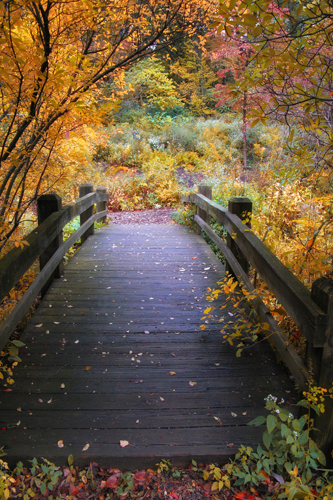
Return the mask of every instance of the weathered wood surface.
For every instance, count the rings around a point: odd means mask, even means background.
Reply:
[[[29,287],[17,304],[7,317],[0,327],[0,347],[5,345],[15,328],[25,315],[38,295],[49,280],[50,275],[62,260],[64,255],[75,243],[89,226],[92,223],[102,214],[106,214],[107,210],[94,215],[89,219],[74,233],[63,243],[47,262],[37,277]]]
[[[257,270],[262,278],[291,317],[307,340],[312,343],[314,347],[323,347],[325,340],[325,333],[327,326],[328,318],[311,298],[310,291],[282,263],[246,225],[242,223],[238,217],[201,194],[192,193],[187,197],[183,197],[183,201],[191,201],[224,226],[229,235],[233,235],[237,245],[251,265]]]
[[[67,204],[60,210],[54,213],[50,216],[25,238],[28,244],[18,248],[14,248],[7,253],[4,257],[0,259],[0,301],[4,298],[23,275],[49,246],[52,241],[56,238],[67,223],[77,216],[91,207],[97,202],[104,202],[108,200],[108,194],[100,192],[87,194],[87,195],[72,203]]]
[[[65,463],[69,454],[74,454],[75,463],[87,464],[92,459],[103,465],[127,468],[153,466],[162,458],[170,458],[175,465],[187,464],[190,459],[224,461],[234,454],[241,444],[256,446],[263,429],[246,426],[247,422],[264,411],[264,398],[270,393],[294,404],[295,400],[292,384],[282,367],[276,364],[269,346],[262,344],[244,351],[241,360],[235,357],[236,348],[221,342],[221,330],[232,331],[238,313],[230,306],[216,313],[225,317],[223,322],[214,321],[201,331],[203,311],[207,307],[206,290],[223,277],[224,269],[202,238],[180,226],[127,226],[104,227],[88,239],[66,267],[64,277],[54,282],[29,324],[22,339],[27,345],[22,350],[22,362],[15,371],[15,386],[11,392],[2,392],[0,398],[1,442],[10,464],[36,456]],[[127,440],[131,445],[121,449],[119,440]],[[58,440],[63,440],[64,448],[57,447]],[[88,442],[88,451],[81,451]]]
[[[273,343],[275,348],[295,379],[298,386],[302,391],[307,390],[309,381],[311,377],[304,362],[298,354],[288,342],[286,337],[268,309],[259,296],[255,296],[249,299],[252,306],[256,311],[261,322],[269,324],[269,333],[270,339]],[[195,214],[194,219],[197,223],[216,245],[223,253],[234,275],[241,284],[246,288],[248,292],[253,292],[255,289],[243,268],[230,249],[213,230],[213,229]]]

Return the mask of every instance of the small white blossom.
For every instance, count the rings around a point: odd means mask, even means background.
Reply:
[[[276,403],[278,398],[273,396],[270,394],[265,398],[263,399],[267,401],[271,400],[275,403]]]
[[[280,409],[278,408],[274,411],[278,414],[280,413]]]
[[[282,397],[281,399],[281,404],[284,404],[285,402],[285,401]]]
[[[293,414],[291,413],[289,413],[289,417],[290,419],[294,418]]]
[[[298,438],[298,434],[297,431],[293,431],[293,432],[296,438],[297,436]]]

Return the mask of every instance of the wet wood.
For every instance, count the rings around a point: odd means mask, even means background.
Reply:
[[[118,226],[101,228],[88,239],[66,267],[64,276],[53,283],[27,327],[22,339],[26,346],[21,349],[22,362],[15,371],[15,385],[12,391],[0,393],[1,444],[5,446],[6,459],[11,465],[18,460],[28,460],[34,456],[47,458],[58,463],[65,463],[69,454],[73,454],[77,464],[88,464],[93,460],[101,464],[125,468],[153,466],[163,458],[168,458],[176,465],[187,465],[190,459],[226,462],[241,444],[256,447],[263,429],[248,427],[247,422],[264,412],[264,398],[270,393],[287,401],[292,409],[296,398],[290,378],[278,364],[268,345],[261,344],[245,350],[241,360],[235,357],[236,347],[222,343],[222,336],[232,332],[240,315],[229,303],[222,311],[217,307],[209,324],[203,319],[208,289],[224,278],[224,269],[207,244],[196,234],[180,226]],[[131,446],[120,448],[119,439],[128,440]],[[64,448],[57,447],[58,440],[63,440]],[[88,451],[81,451],[88,442]]]

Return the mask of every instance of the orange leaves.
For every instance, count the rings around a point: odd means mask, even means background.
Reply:
[[[258,497],[255,497],[254,495],[247,493],[249,492],[243,491],[235,494],[235,499],[240,500],[258,500]]]

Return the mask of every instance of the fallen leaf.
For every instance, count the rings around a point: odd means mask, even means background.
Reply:
[[[280,484],[284,484],[284,482],[285,482],[283,477],[280,475],[273,472],[272,471],[272,475]]]
[[[192,387],[196,385],[197,385],[197,383],[193,381],[189,381],[189,385]]]
[[[85,369],[87,371],[91,369],[91,367],[90,366],[86,366]]]
[[[18,412],[22,412],[22,410],[19,406],[17,409]]]
[[[59,440],[57,444],[57,445],[59,448],[63,448],[64,447],[63,440]]]
[[[136,481],[140,483],[142,483],[146,481],[148,475],[146,471],[137,471],[133,476]]]
[[[237,417],[237,414],[233,412],[231,412],[231,414],[233,417]]]
[[[234,443],[231,443],[227,444],[227,447],[233,447],[234,445]]]
[[[40,397],[38,400],[41,404],[43,401]]]
[[[118,479],[120,476],[120,474],[119,473],[111,475],[106,481],[103,481],[103,487],[101,483],[101,488],[108,487],[106,488],[114,489],[118,486],[117,483]]]
[[[74,342],[75,344],[79,343],[79,340],[77,340]]]
[[[82,449],[82,451],[87,451],[89,448],[90,444],[88,442]]]
[[[39,327],[43,326],[43,323],[39,324],[34,326],[37,328],[41,328]]]
[[[162,401],[166,400],[164,398],[160,397],[160,400]]]
[[[129,442],[125,440],[120,440],[120,446],[123,447],[127,447],[129,444]]]
[[[47,402],[49,405],[52,401],[52,396],[51,396],[50,400],[47,401]]]
[[[63,389],[65,388],[65,384],[63,382],[60,387]]]
[[[172,371],[170,371],[169,374],[170,375],[172,376],[176,374],[176,372]]]

